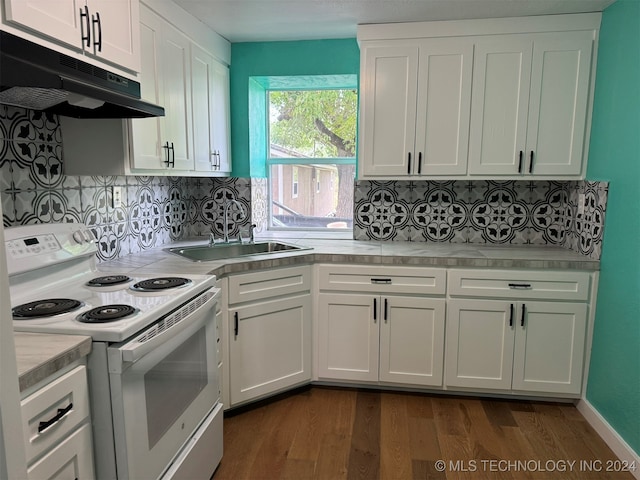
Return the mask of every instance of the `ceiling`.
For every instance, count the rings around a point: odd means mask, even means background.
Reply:
[[[340,38],[355,38],[357,24],[426,21],[574,13],[601,11],[616,0],[173,0],[180,6],[231,42],[276,41]]]

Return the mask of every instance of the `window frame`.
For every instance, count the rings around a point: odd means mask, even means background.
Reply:
[[[336,77],[349,78],[349,81],[343,81],[334,85],[320,86],[315,85],[311,79],[333,76],[314,76],[302,77],[307,80],[297,86],[287,85],[273,85],[265,86],[264,92],[265,108],[265,144],[266,154],[265,163],[267,182],[267,230],[277,232],[320,232],[342,234],[353,231],[353,223],[351,228],[293,227],[279,227],[274,225],[273,214],[272,167],[278,165],[306,165],[310,166],[317,165],[355,165],[357,170],[357,160],[358,156],[357,135],[356,131],[355,157],[283,157],[271,158],[270,153],[270,100],[269,95],[271,91],[309,91],[332,90],[356,90],[359,99],[359,92],[356,75],[342,75]],[[358,124],[359,109],[356,105],[356,126]],[[293,192],[293,177],[292,179],[292,194]],[[315,179],[319,186],[319,179]],[[329,191],[335,191],[334,187]],[[355,177],[357,179],[357,171]],[[317,187],[312,190],[317,190]]]

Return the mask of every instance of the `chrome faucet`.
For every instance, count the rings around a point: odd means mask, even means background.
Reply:
[[[242,205],[236,200],[234,199],[229,201],[224,205],[223,214],[223,243],[230,243],[228,231],[228,211],[230,207],[234,204],[239,208],[242,216],[239,220],[243,220],[246,218],[246,214]]]

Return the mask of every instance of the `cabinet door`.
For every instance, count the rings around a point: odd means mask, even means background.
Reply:
[[[161,53],[163,20],[143,5],[140,9],[140,26],[141,62],[140,73],[141,95],[142,99],[155,104],[164,104],[164,87],[162,71],[163,56]],[[162,117],[154,117],[152,118],[136,119],[130,120],[132,141],[130,145],[131,149],[132,168],[151,169],[165,169],[166,152],[162,148]]]
[[[382,321],[380,325],[380,368],[379,377],[381,381],[418,385],[441,386],[443,377],[445,306],[445,300],[414,297],[387,296],[382,298]]]
[[[542,175],[579,175],[581,171],[589,89],[593,32],[578,31],[547,34],[537,36],[534,42],[528,127],[527,132],[527,173]]]
[[[520,151],[525,151],[533,41],[529,35],[502,35],[478,39],[475,46],[469,148],[469,174],[496,175],[517,175],[520,164]]]
[[[311,307],[310,294],[279,300],[260,302],[229,310],[230,400],[232,405],[275,392],[284,388],[310,381],[311,377]]]
[[[92,22],[91,33],[91,46],[87,51],[101,58],[122,67],[136,72],[140,71],[139,0],[87,0],[88,7]]]
[[[514,342],[514,331],[515,319],[511,319],[511,303],[504,301],[476,300],[449,300],[447,307],[446,361],[446,385],[450,386],[507,390],[511,389]]]
[[[394,176],[410,174],[414,160],[414,146],[416,114],[418,62],[418,46],[394,46],[392,47],[366,47],[362,53],[360,104],[361,110],[361,176]]]
[[[585,304],[541,302],[526,302],[518,304],[516,319],[515,351],[513,370],[513,390],[573,394],[580,394],[582,381],[586,328],[587,309]]]
[[[80,12],[85,12],[85,0],[8,0],[4,2],[5,6],[6,20],[29,28],[40,34],[51,37],[62,43],[75,47],[78,51],[82,50],[82,35],[86,34],[87,22],[86,18],[80,18]]]
[[[378,382],[379,330],[378,325],[380,312],[379,297],[368,295],[346,294],[334,294],[320,293],[318,297],[318,357],[319,361],[318,374],[320,378]],[[376,304],[374,313],[374,298]]]
[[[55,448],[28,468],[28,480],[60,480],[89,479],[94,478],[94,472],[92,450],[92,439],[91,428],[90,424],[85,424],[65,439]]]
[[[230,88],[229,67],[214,60],[212,71],[212,80],[213,84],[212,89],[211,132],[212,139],[211,144],[214,151],[217,152],[218,158],[217,157],[218,166],[216,171],[226,173],[231,173],[232,168],[230,142]]]
[[[163,36],[162,49],[160,53],[163,57],[162,62],[162,72],[164,84],[164,98],[165,116],[163,120],[163,134],[162,143],[167,142],[171,149],[170,154],[171,158],[175,163],[172,168],[176,170],[193,170],[194,163],[191,102],[190,63],[190,41],[177,30],[167,24],[162,30]]]
[[[418,83],[418,95],[416,129],[415,151],[418,158],[413,167],[413,173],[421,175],[465,175],[467,167],[468,143],[471,100],[471,89],[473,58],[473,42],[468,39],[430,39],[420,44]]]
[[[229,69],[215,60],[211,55],[192,44],[191,55],[191,72],[195,169],[201,171],[222,172],[229,173],[231,169],[229,154]]]

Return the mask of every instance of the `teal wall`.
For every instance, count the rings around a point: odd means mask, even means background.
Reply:
[[[605,223],[599,288],[587,393],[587,399],[636,452],[640,453],[640,3],[636,0],[619,0],[603,12],[598,53],[595,96],[587,177],[591,180],[605,180],[610,182],[610,186]]]
[[[332,75],[359,73],[359,49],[355,39],[342,39],[340,40],[327,40],[287,42],[235,43],[231,45],[230,89],[231,125],[232,136],[231,141],[233,164],[232,175],[238,177],[250,177],[249,150],[249,123],[251,116],[249,110],[249,77],[260,76]]]

